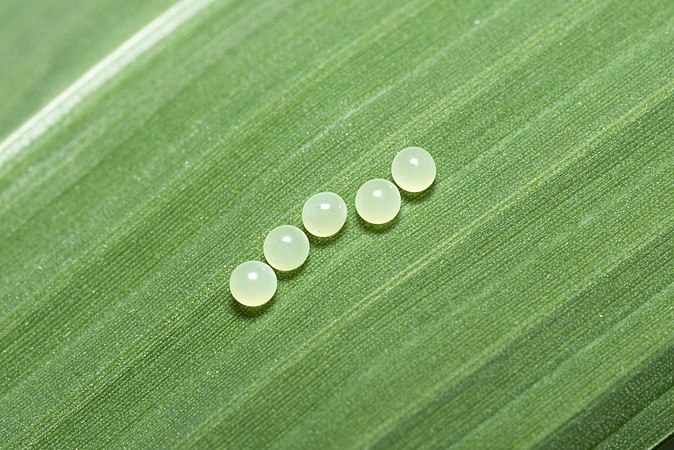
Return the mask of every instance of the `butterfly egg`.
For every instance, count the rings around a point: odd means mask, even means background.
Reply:
[[[355,200],[356,209],[361,218],[366,221],[373,224],[384,224],[389,222],[394,219],[400,210],[401,204],[401,198],[400,193],[394,184],[387,180],[381,179],[372,179],[363,184],[357,192]]]
[[[436,176],[436,167],[433,158],[428,151],[419,147],[410,147],[399,151],[393,160],[391,170],[393,179],[400,188],[408,192],[419,192],[423,191],[432,185]]]
[[[303,206],[302,215],[302,219],[305,229],[314,236],[321,237],[327,237],[335,235],[344,226],[347,216],[347,207],[343,199],[337,194],[330,192],[321,192],[310,197]]]
[[[271,267],[264,263],[259,261],[247,261],[236,267],[231,274],[229,284],[231,293],[238,302],[246,306],[253,307],[261,306],[269,301],[275,294],[277,287],[277,277]]]
[[[293,270],[299,267],[304,263],[308,256],[310,247],[308,239],[304,232],[295,226],[287,225],[282,225],[269,232],[264,241],[263,248],[265,258],[270,265],[276,269],[282,271],[288,271]]]

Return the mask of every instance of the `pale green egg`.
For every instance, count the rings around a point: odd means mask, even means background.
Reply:
[[[297,227],[289,225],[283,225],[271,230],[265,239],[263,246],[264,255],[268,263],[277,270],[284,271],[294,270],[302,265],[308,257],[310,247],[308,239],[305,233]]]
[[[305,229],[310,233],[318,237],[327,237],[335,235],[343,226],[347,217],[347,207],[343,199],[337,194],[330,192],[321,192],[310,197],[304,205],[302,212],[302,219]]]
[[[277,288],[277,278],[272,268],[260,261],[247,261],[236,267],[231,274],[230,279],[230,292],[237,301],[245,306],[254,307],[260,306],[268,302],[274,295]]]
[[[363,184],[359,189],[356,195],[355,202],[356,209],[361,218],[366,221],[373,224],[384,224],[389,222],[394,219],[400,210],[401,204],[401,198],[400,193],[395,185],[388,180],[380,179],[372,179]]]
[[[410,147],[402,150],[396,155],[393,161],[391,169],[393,179],[400,188],[408,192],[420,192],[425,190],[432,185],[436,176],[436,168],[434,160],[430,153],[424,149],[419,147]]]

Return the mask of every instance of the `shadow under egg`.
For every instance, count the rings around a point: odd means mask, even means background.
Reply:
[[[405,200],[413,204],[419,203],[425,200],[432,195],[435,190],[436,183],[434,181],[433,184],[423,191],[419,192],[409,192],[402,189],[399,189],[401,193],[401,197]]]
[[[229,304],[235,315],[247,320],[253,320],[259,317],[269,310],[275,302],[276,294],[267,302],[261,306],[253,307],[246,306],[238,302],[230,293],[229,295],[230,299]]]
[[[389,231],[396,227],[399,221],[402,211],[400,211],[392,220],[386,223],[382,224],[375,224],[365,221],[362,217],[358,216],[358,220],[362,228],[369,234],[381,234],[384,232]]]
[[[307,232],[308,237],[311,245],[319,248],[324,247],[331,244],[339,239],[343,235],[344,231],[348,226],[348,219],[347,221],[338,232],[331,236],[325,237],[319,237]]]

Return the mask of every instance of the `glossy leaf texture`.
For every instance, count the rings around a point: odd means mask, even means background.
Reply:
[[[12,100],[0,106],[0,442],[7,448],[650,448],[674,431],[674,4],[669,0],[433,1],[293,1],[184,0],[178,3],[146,2],[135,15],[131,1],[108,29],[98,28],[116,5],[100,3],[43,21],[44,34],[62,39],[62,45],[47,45],[38,34],[20,37],[22,29],[36,28],[35,16],[22,9],[0,46],[8,65],[0,73],[3,96]],[[300,270],[280,277],[277,293],[269,306],[255,312],[236,306],[227,289],[229,273],[242,261],[261,258],[265,233],[282,223],[300,226],[303,201],[321,190],[339,193],[350,208],[345,228],[334,239],[312,240],[310,258]],[[356,216],[353,200],[359,186],[370,178],[390,178],[390,164],[398,149],[423,146],[436,158],[437,180],[424,195],[404,195],[401,213],[390,227],[368,227]],[[21,39],[29,44],[24,55],[10,44]],[[99,33],[77,33],[81,20]],[[27,8],[14,1],[0,8]]]

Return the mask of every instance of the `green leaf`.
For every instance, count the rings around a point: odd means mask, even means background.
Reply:
[[[134,10],[136,4],[79,6],[44,23],[15,1],[1,7],[22,12],[1,34],[27,42],[23,53],[2,40],[1,93],[11,99],[0,108],[0,413],[0,441],[8,448],[448,448],[530,448],[652,448],[674,431],[674,71],[674,3],[666,0],[496,1],[353,1],[335,2],[183,0],[172,6],[157,0]],[[313,243],[309,260],[297,273],[281,276],[275,299],[259,312],[236,305],[227,288],[229,274],[240,261],[262,258],[262,243],[268,230],[283,223],[299,225],[303,201],[323,189],[340,193],[350,206],[346,228],[333,240]],[[373,177],[389,178],[392,157],[408,145],[424,146],[435,156],[439,177],[426,195],[404,197],[400,217],[386,230],[372,229],[357,218],[352,200],[360,184]],[[90,40],[76,29],[80,20],[92,25],[121,10],[120,19]],[[40,63],[55,77],[41,92],[34,89],[46,75],[26,77]],[[39,32],[20,37],[24,27],[60,37],[68,50],[47,43]]]
[[[102,0],[90,0],[86,2],[65,1],[53,2],[46,1],[30,2],[19,0],[4,0],[0,5],[0,57],[4,63],[0,67],[0,96],[2,103],[0,110],[0,137],[4,137],[31,117],[42,104],[59,95],[79,76],[96,63],[101,56],[114,50],[122,41],[171,4],[171,0],[147,0],[140,2],[129,0],[117,0],[113,3]]]

